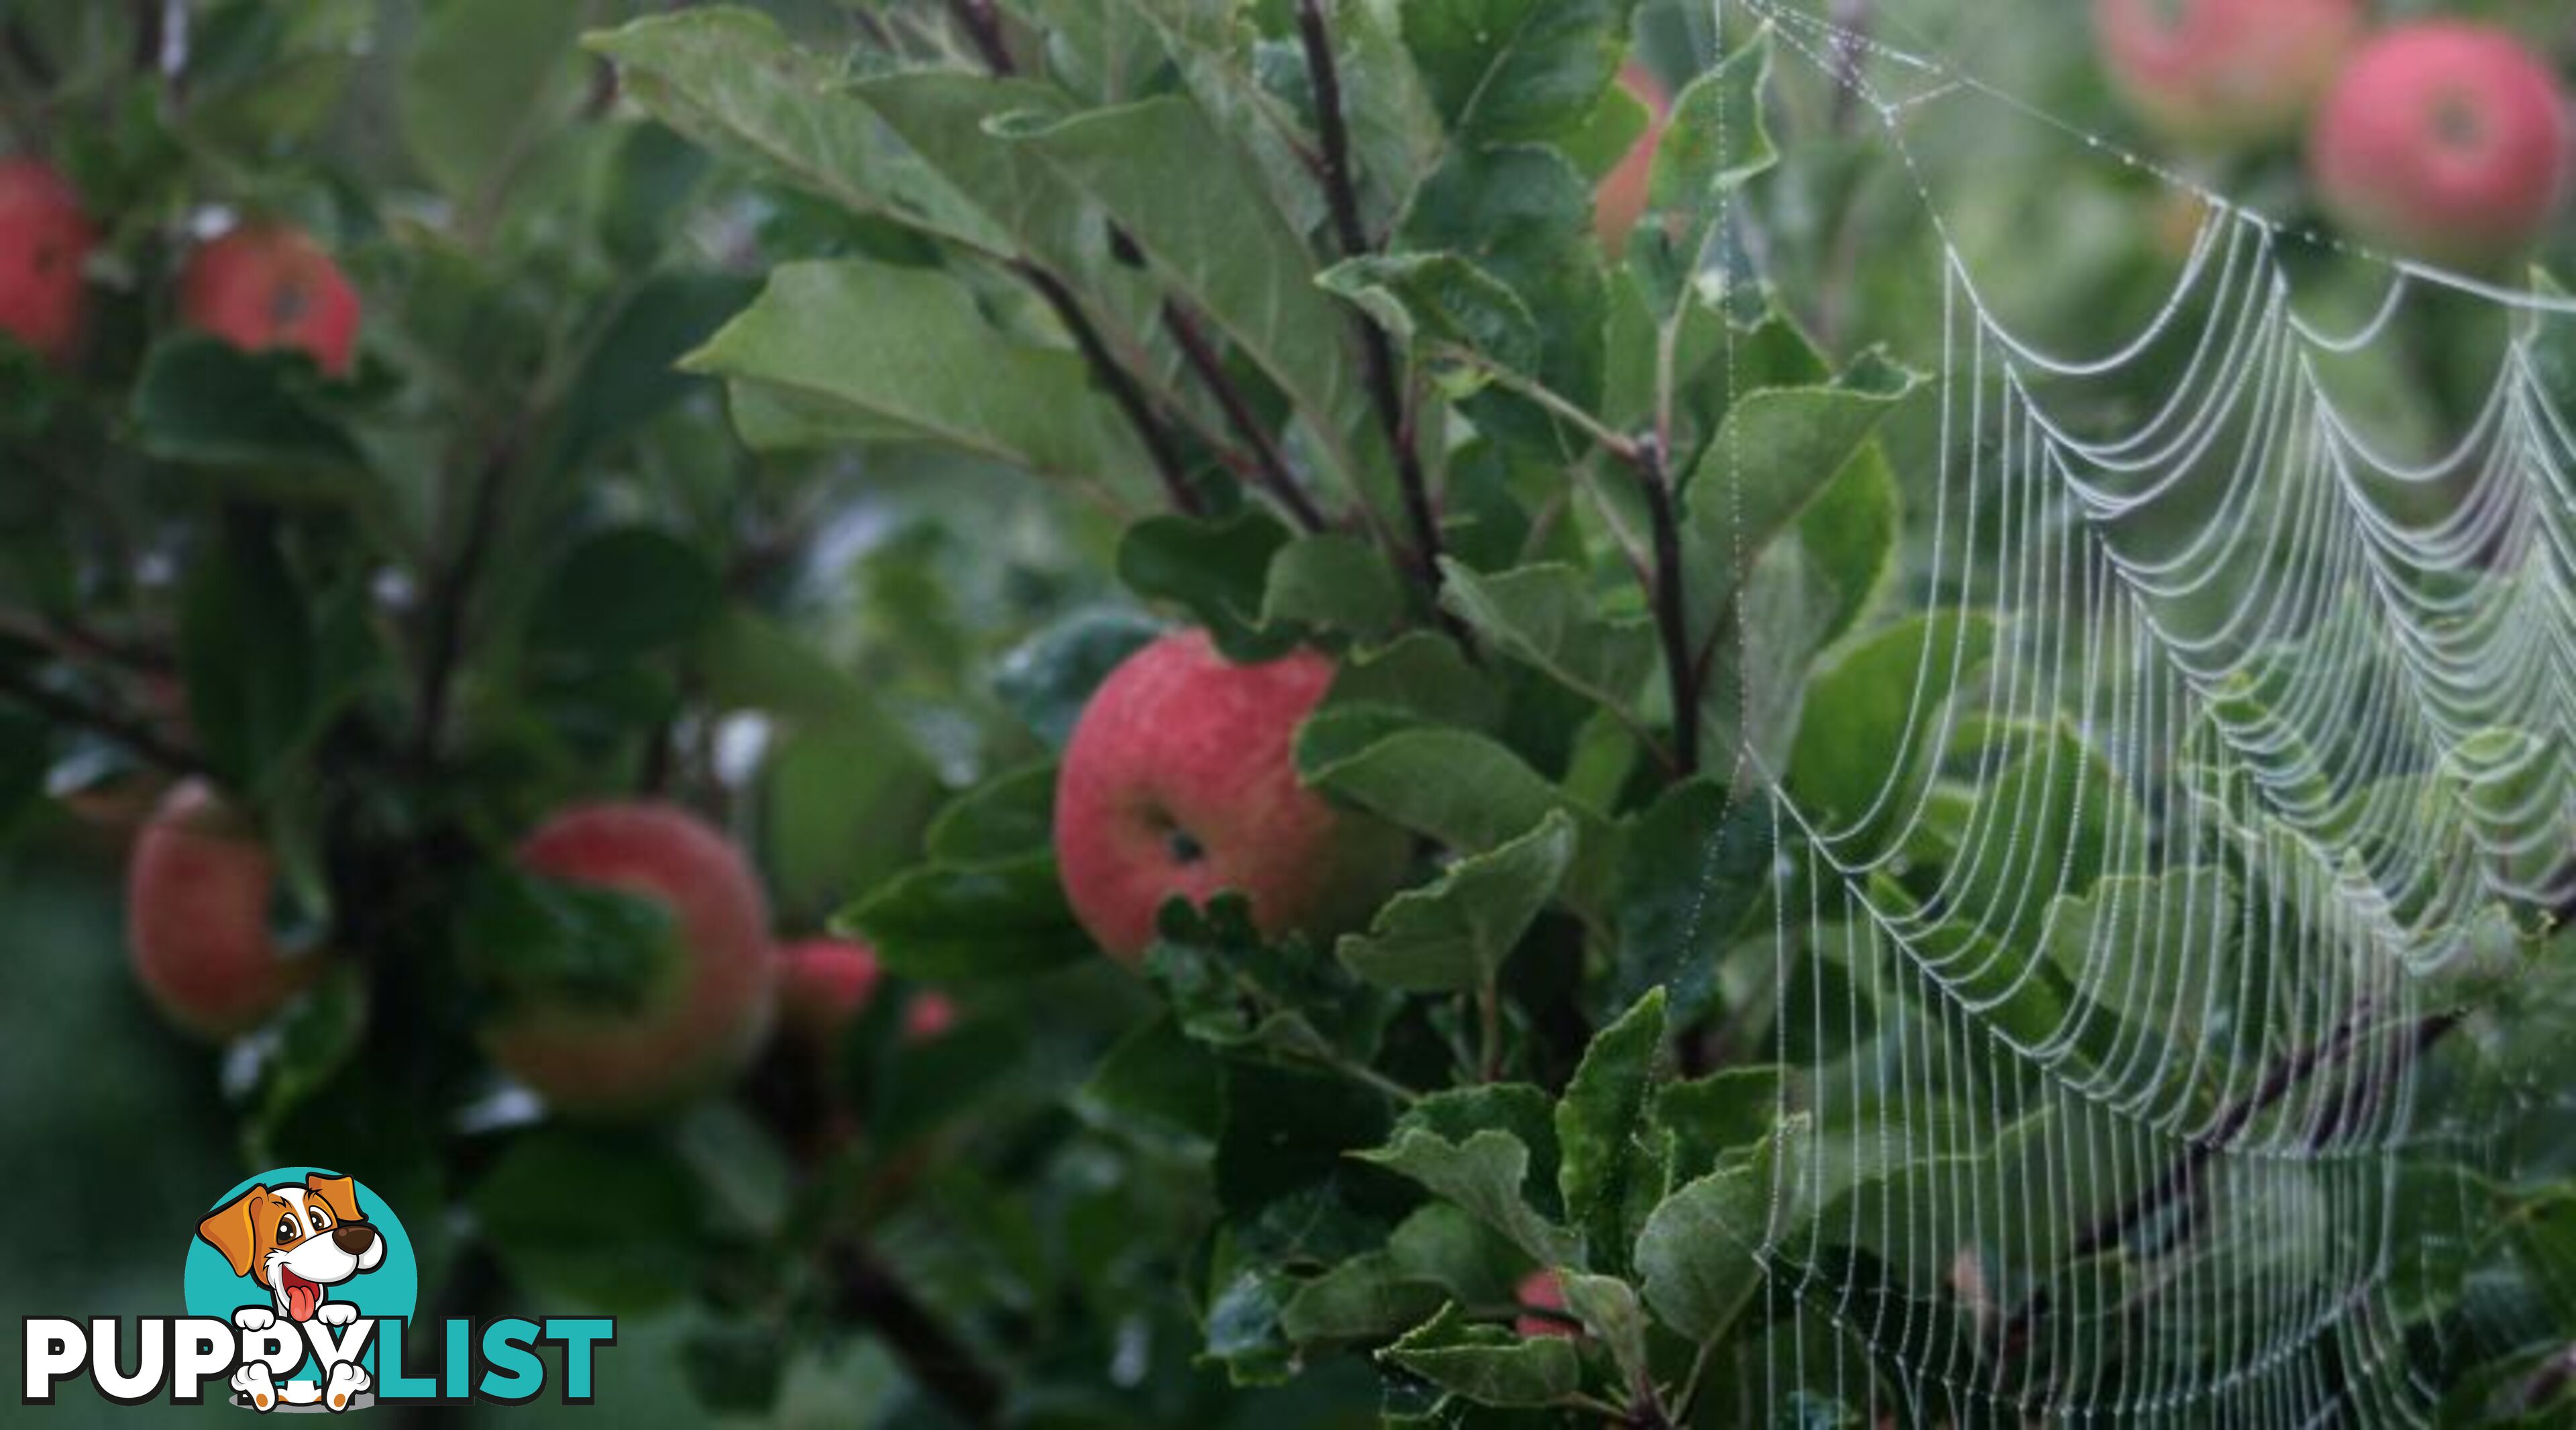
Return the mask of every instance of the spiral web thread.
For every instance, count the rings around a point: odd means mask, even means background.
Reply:
[[[2414,1314],[2429,1278],[2483,1231],[2462,1184],[2426,1168],[2493,1163],[2496,1139],[2435,1052],[2470,977],[2576,889],[2576,375],[2552,370],[2552,344],[2576,354],[2576,304],[2341,248],[2155,170],[2204,209],[2171,294],[2144,328],[2101,357],[2067,358],[2016,334],[1962,244],[1913,136],[1927,115],[2050,128],[2100,163],[2152,166],[1943,60],[1766,0],[1715,0],[1718,19],[1759,20],[1783,65],[1809,64],[1847,90],[1919,195],[1942,257],[1938,464],[1913,573],[1950,612],[1919,627],[1906,746],[1871,798],[1822,808],[1753,748],[1739,769],[1770,798],[1776,918],[1767,942],[1791,1077],[1781,1125],[1817,1128],[1807,1155],[1780,1157],[1763,1250],[1773,1315],[1723,1389],[1759,1425],[1831,1395],[1871,1424],[2429,1424],[2442,1323]],[[2406,451],[2336,388],[2343,363],[2391,347],[2414,312],[2473,307],[2495,320],[2492,379],[2460,431]],[[2362,267],[2385,284],[2385,301],[2357,327],[2303,316],[2297,276],[2317,261]],[[1903,5],[1881,5],[1880,35],[1901,30]]]

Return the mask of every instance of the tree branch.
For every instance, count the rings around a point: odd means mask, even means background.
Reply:
[[[949,0],[948,8],[988,66],[996,75],[1009,76],[1015,73],[1016,65],[1008,49],[998,14],[991,0]]]
[[[1274,439],[1223,366],[1222,359],[1198,324],[1177,301],[1167,300],[1161,310],[1163,324],[1180,348],[1189,367],[1217,401],[1232,428],[1252,452],[1255,471],[1263,486],[1285,507],[1303,529],[1311,533],[1325,530],[1330,523],[1298,484],[1279,453]]]
[[[1412,540],[1412,562],[1445,627],[1466,646],[1465,632],[1438,602],[1442,581],[1439,565],[1442,548],[1439,523],[1418,449],[1414,418],[1400,386],[1392,345],[1384,329],[1355,309],[1352,316],[1361,340],[1367,389],[1380,423],[1393,449],[1399,485]],[[1345,256],[1359,256],[1373,249],[1360,218],[1339,78],[1322,0],[1298,0],[1297,20],[1304,57],[1314,90],[1326,196],[1337,240]]]
[[[488,451],[474,481],[463,535],[428,595],[422,665],[418,683],[412,761],[419,769],[434,764],[443,745],[455,678],[465,644],[465,628],[474,587],[499,528],[503,490],[519,456],[526,420],[523,413]]]
[[[833,1284],[833,1313],[868,1325],[881,1336],[916,1381],[971,1427],[998,1426],[1005,1393],[1001,1384],[862,1242],[850,1238],[827,1246],[823,1256]]]
[[[1116,358],[1069,288],[1053,273],[1032,261],[1018,260],[1011,267],[1040,294],[1065,327],[1093,373],[1143,443],[1173,506],[1185,515],[1202,515],[1205,506],[1188,480],[1185,462],[1133,377]]]
[[[22,672],[0,666],[0,697],[24,706],[56,724],[82,729],[113,741],[156,766],[182,776],[205,773],[204,761],[195,752],[171,741],[136,719],[46,687]]]

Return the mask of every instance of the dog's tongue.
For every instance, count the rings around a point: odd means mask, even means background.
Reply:
[[[322,1296],[322,1287],[287,1270],[282,1273],[283,1288],[287,1297],[289,1314],[293,1320],[300,1322],[311,1320]]]

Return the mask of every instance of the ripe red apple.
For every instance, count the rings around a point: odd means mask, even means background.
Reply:
[[[65,362],[76,352],[83,332],[87,301],[83,267],[97,236],[81,210],[77,194],[57,173],[40,161],[23,157],[0,161],[0,330],[52,361]]]
[[[849,1023],[867,1009],[884,977],[875,949],[863,941],[819,936],[792,942],[780,947],[780,1017],[782,1031],[814,1047],[827,1047]],[[952,1026],[957,1016],[953,1002],[937,991],[916,993],[905,1006],[902,1028],[905,1041],[920,1042],[935,1038]]]
[[[186,323],[251,353],[284,348],[308,353],[326,374],[345,377],[350,368],[360,321],[361,302],[337,263],[303,231],[286,225],[261,223],[239,226],[195,251],[180,279],[180,313]]]
[[[1540,1269],[1531,1272],[1518,1283],[1514,1297],[1521,1306],[1544,1311],[1563,1312],[1566,1304],[1561,1279],[1554,1270]],[[1579,1328],[1569,1320],[1543,1314],[1523,1314],[1514,1319],[1514,1330],[1522,1336],[1555,1336],[1571,1338],[1581,1335]]]
[[[768,1033],[779,973],[765,894],[735,844],[695,816],[668,805],[632,801],[578,806],[556,815],[518,847],[521,866],[550,879],[622,891],[658,901],[673,915],[672,936],[637,1005],[603,1006],[560,1000],[521,1001],[485,1032],[494,1060],[561,1109],[574,1112],[625,1112],[655,1108],[724,1080],[742,1067]]]
[[[2352,233],[2370,242],[2432,261],[2470,268],[2490,268],[2527,249],[2543,233],[2565,197],[2571,165],[2570,100],[2555,75],[2514,37],[2500,30],[2462,22],[2430,21],[2390,28],[2353,60],[2326,100],[2311,134],[2310,166],[2323,201]]]
[[[1628,237],[1647,209],[1653,160],[1669,116],[1670,98],[1648,68],[1632,59],[1624,64],[1619,75],[1619,85],[1646,105],[1650,114],[1645,130],[1597,185],[1594,222],[1596,234],[1605,252],[1615,259],[1623,253]]]
[[[187,780],[172,789],[135,842],[128,866],[126,900],[128,941],[138,979],[156,1004],[173,1023],[210,1038],[226,1038],[254,1029],[275,1014],[320,968],[318,957],[290,957],[278,947],[270,924],[279,866],[250,823],[201,780]]]
[[[2290,137],[2331,82],[2340,64],[2361,38],[2367,22],[2363,0],[2095,0],[2095,25],[2100,52],[2111,78],[2136,109],[2164,135],[2198,147],[2223,148],[2265,143]]]
[[[1321,938],[1366,919],[1403,871],[1408,844],[1403,834],[1374,819],[1335,807],[1300,783],[1291,754],[1295,732],[1334,678],[1331,662],[1309,650],[1255,666],[1229,664],[1200,631],[1165,635],[1126,659],[1097,690],[1077,722],[1058,777],[1053,834],[1063,885],[1079,921],[1109,953],[1132,962],[1152,943],[1158,908],[1176,894],[1198,903],[1225,889],[1248,896],[1255,925],[1269,935],[1296,929]]]

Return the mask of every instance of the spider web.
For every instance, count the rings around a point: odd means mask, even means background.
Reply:
[[[1747,746],[1738,773],[1769,798],[1775,922],[1736,962],[1768,963],[1783,1061],[1780,1126],[1817,1129],[1802,1154],[1776,1160],[1766,1328],[1722,1381],[1745,1423],[1791,1423],[1834,1401],[1871,1424],[2430,1424],[2457,1341],[2512,1315],[2457,1272],[2484,1236],[2478,1178],[2511,1176],[2502,1090],[2450,1033],[2474,1003],[2512,997],[2519,950],[2576,892],[2576,366],[2576,302],[2394,259],[2282,223],[1979,76],[1891,3],[1868,34],[1772,0],[1713,0],[1715,34],[1761,28],[1783,70],[1811,69],[1892,161],[1939,273],[1932,430],[1914,443],[1909,578],[1935,613],[1833,654],[1809,700],[1833,698],[1832,661],[1884,660],[1913,674],[1904,710],[1888,712],[1873,785],[1818,792],[1781,758]],[[2027,244],[1962,231],[1953,198],[1990,135],[2001,153],[2131,171],[2190,214],[2169,290],[2115,347],[2078,357],[2015,313]],[[2474,340],[2439,360],[2459,392],[2439,422],[2395,420],[2384,383],[2429,380],[2402,361],[2431,325]],[[2023,3],[1960,7],[1998,28],[2043,19]]]

